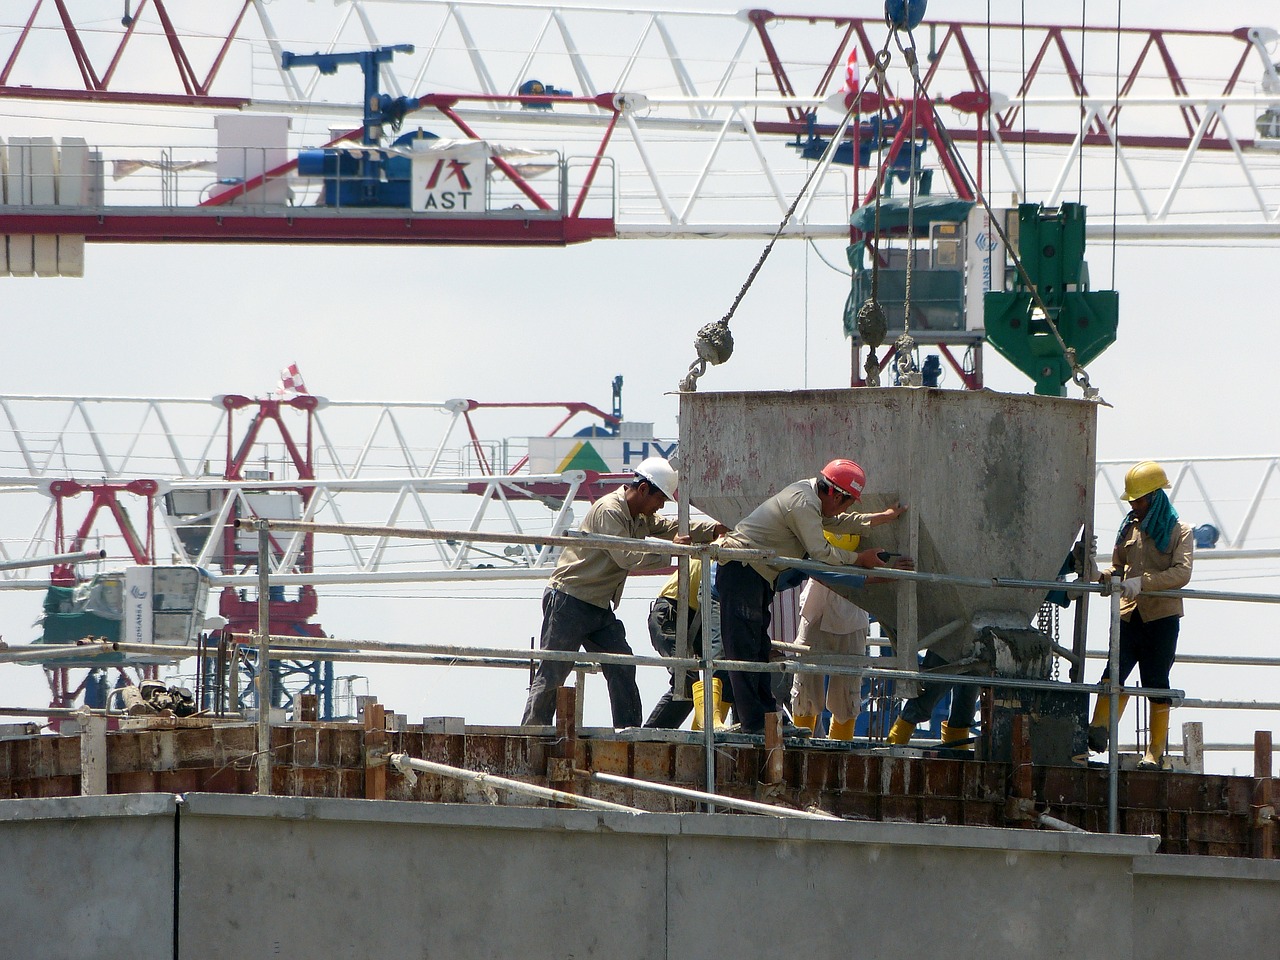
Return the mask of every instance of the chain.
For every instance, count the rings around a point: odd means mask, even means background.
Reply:
[[[1048,637],[1055,646],[1059,643],[1060,634],[1059,607],[1053,602],[1047,600],[1041,603],[1037,616],[1037,627],[1041,633]],[[1052,658],[1052,679],[1057,680],[1059,676],[1059,658],[1055,654]]]

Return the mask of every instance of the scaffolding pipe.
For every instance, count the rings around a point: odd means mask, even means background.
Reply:
[[[482,532],[471,530],[412,529],[390,526],[316,523],[303,521],[252,519],[238,520],[240,529],[256,530],[259,523],[274,531],[380,537],[562,546],[614,548],[622,547],[671,556],[706,556],[713,560],[763,560],[776,567],[811,572],[850,572],[847,566],[829,565],[799,558],[781,557],[770,551],[732,548],[711,544],[683,545],[661,540],[624,538],[598,534],[568,533],[558,536]],[[1069,595],[1092,593],[1110,594],[1112,584],[1098,584],[1086,581],[1039,580],[991,577],[971,577],[880,567],[867,574],[885,579],[948,584],[972,587],[1063,591]],[[1182,589],[1163,591],[1145,591],[1143,596],[1209,600],[1242,601],[1280,604],[1280,595]]]
[[[415,772],[429,773],[482,786],[491,786],[517,793],[521,793],[550,801],[567,803],[586,808],[636,814],[645,812],[636,808],[561,791],[481,772],[474,771],[410,757],[404,754],[391,754],[388,758],[389,764],[410,780],[410,786],[416,779]]]
[[[1064,832],[1079,833],[1088,833],[1089,831],[1070,823],[1051,816],[1046,813],[1041,813],[1036,816],[1036,822],[1047,827]]]
[[[258,624],[258,672],[256,685],[258,705],[257,732],[257,793],[262,796],[270,795],[272,786],[271,767],[271,703],[270,638],[270,545],[269,530],[264,520],[253,521],[258,533],[258,595],[257,602]]]
[[[305,659],[389,663],[444,662],[465,665],[525,666],[529,661],[543,659],[569,661],[582,665],[618,663],[645,666],[700,668],[703,662],[695,658],[671,658],[586,652],[494,649],[490,659],[457,652],[486,649],[443,645],[397,645],[408,650],[435,651],[434,657],[419,660],[409,655],[398,657],[361,655],[358,643],[347,649],[334,649],[333,640],[317,640],[314,648],[306,637],[279,637],[293,646],[272,648],[274,659]],[[1104,685],[969,674],[955,674],[830,663],[782,662],[761,663],[756,661],[712,660],[713,668],[733,671],[771,673],[803,673],[863,676],[880,679],[938,681],[941,676],[948,684],[1019,689],[1105,693],[1107,689]],[[175,660],[201,656],[200,651],[192,647],[129,643],[106,640],[74,647],[83,656],[115,652],[144,654],[156,659]],[[1175,688],[1123,687],[1123,693],[1136,696],[1164,698],[1185,702],[1185,691]],[[1249,706],[1268,710],[1272,704],[1260,702]],[[1210,701],[1192,701],[1197,705],[1210,705]]]
[[[754,801],[737,799],[693,789],[649,782],[612,774],[574,769],[574,775],[597,782],[633,788],[697,801],[758,814],[789,818],[843,822],[842,818],[831,814],[791,809]]]
[[[1121,595],[1119,575],[1113,573],[1111,580],[1110,607],[1110,658],[1108,671],[1109,701],[1108,736],[1108,831],[1112,834],[1119,833],[1118,794],[1118,773],[1119,769],[1118,734],[1120,690],[1119,662],[1120,608]]]
[[[79,562],[106,559],[107,551],[100,549],[59,554],[33,558],[27,558],[0,561],[0,571],[4,571],[62,564],[73,564]]]

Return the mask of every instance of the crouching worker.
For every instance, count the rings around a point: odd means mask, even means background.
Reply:
[[[677,729],[692,712],[692,730],[703,730],[704,705],[704,685],[697,670],[671,669],[671,688],[660,699],[643,725],[648,728]],[[718,626],[718,602],[712,596],[712,614],[707,620],[707,630],[703,630],[703,619],[700,612],[702,562],[698,557],[689,560],[688,645],[691,656],[703,657],[703,636],[709,636],[711,657],[715,659],[723,658]],[[678,570],[668,579],[651,607],[648,623],[651,641],[656,651],[663,657],[675,656],[678,609]],[[731,702],[726,671],[716,671],[713,677],[712,702],[716,729],[720,729],[727,717]],[[683,697],[677,698],[677,683],[681,686]]]
[[[1139,667],[1142,687],[1169,688],[1183,606],[1181,598],[1147,597],[1147,591],[1178,590],[1190,582],[1193,560],[1193,534],[1190,525],[1181,522],[1165,491],[1170,486],[1163,467],[1154,461],[1136,463],[1126,474],[1123,498],[1131,507],[1118,532],[1110,568],[1100,572],[1099,583],[1109,583],[1113,576],[1120,577],[1119,683],[1123,684],[1136,663]],[[1139,769],[1160,769],[1167,744],[1171,701],[1165,697],[1150,699],[1150,725],[1148,750],[1139,764]],[[1099,694],[1088,732],[1089,749],[1099,753],[1107,749],[1109,740],[1110,696]],[[1118,709],[1122,714],[1129,698],[1121,696]],[[1110,677],[1110,664],[1102,673],[1102,682]]]
[[[667,566],[669,557],[622,548],[608,548],[584,544],[565,547],[543,595],[542,649],[632,655],[623,624],[614,613],[631,570]],[[678,523],[655,514],[677,492],[678,474],[664,458],[651,457],[638,464],[632,482],[600,498],[588,509],[580,528],[583,533],[639,539],[654,537],[680,543],[709,542],[726,531],[724,527],[711,521],[691,521],[689,536],[678,535]],[[561,660],[539,661],[521,722],[525,725],[549,725],[554,717],[556,692],[573,668],[572,662]],[[606,664],[601,668],[608,685],[614,728],[637,726],[641,723],[641,703],[633,664]]]
[[[910,741],[918,724],[929,720],[935,707],[949,691],[951,697],[948,716],[941,726],[941,745],[961,749],[972,749],[970,744],[961,742],[971,740],[971,729],[975,720],[980,689],[977,685],[926,681],[921,681],[919,696],[905,701],[900,715],[895,720],[886,739],[890,745],[905,745]],[[946,666],[949,661],[929,649],[922,658],[921,669],[925,671],[936,671]]]
[[[810,579],[804,584],[799,603],[799,624],[796,641],[809,647],[812,654],[866,657],[871,619],[865,611],[818,580]],[[799,671],[795,676],[791,700],[795,724],[815,730],[824,707],[831,715],[828,739],[852,741],[856,720],[861,710],[862,673],[826,675]],[[835,547],[854,552],[861,538],[855,534],[836,534],[826,530],[825,537]],[[885,513],[863,515],[869,525],[885,522],[898,516],[902,508],[893,508]]]

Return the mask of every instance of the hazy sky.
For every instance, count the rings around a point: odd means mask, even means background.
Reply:
[[[610,379],[624,375],[626,416],[657,423],[657,435],[674,436],[677,401],[672,392],[691,359],[695,330],[724,313],[760,253],[762,241],[598,241],[566,249],[91,245],[83,280],[1,279],[6,345],[0,357],[0,393],[208,397],[233,392],[260,394],[273,388],[281,365],[296,360],[312,392],[348,400],[584,400],[608,409]],[[1191,242],[1153,247],[1089,245],[1094,287],[1120,290],[1121,339],[1088,369],[1110,406],[1099,411],[1099,457],[1130,458],[1278,454],[1273,363],[1280,350],[1280,327],[1274,321],[1276,243],[1235,246]],[[701,380],[704,391],[838,386],[848,383],[849,349],[839,324],[849,278],[827,267],[808,243],[780,242],[733,320],[736,354]],[[538,629],[537,586],[450,588],[427,597],[362,601],[326,591],[318,619],[335,636],[524,646]],[[465,715],[469,722],[517,723],[524,698],[522,674],[461,668],[397,673],[357,667],[388,706],[416,721],[425,715]],[[1276,653],[1273,615],[1190,603],[1183,629],[1182,651]],[[1280,24],[1275,2],[1256,0],[1223,9],[1190,2],[1123,5],[1125,23],[1233,28],[1246,23]],[[1198,566],[1196,584],[1227,590],[1277,591],[1280,576],[1256,563]],[[38,594],[0,595],[5,640],[27,643],[39,606]],[[1193,697],[1236,696],[1239,675],[1176,667],[1173,680]],[[657,581],[634,580],[621,610],[636,652],[650,652],[643,620]],[[47,694],[33,667],[0,671],[0,701],[41,705]],[[1030,392],[1029,382],[988,349],[985,382],[993,389]],[[1269,716],[1229,727],[1220,713],[1205,715],[1207,741],[1247,739]],[[931,14],[984,19],[989,4],[934,2]],[[593,677],[588,686],[588,725],[608,715],[603,682]],[[1094,2],[1084,8],[1088,22],[1115,23],[1116,5]],[[816,13],[833,10],[829,3],[774,3],[772,10]],[[827,261],[844,265],[844,244],[825,240],[816,245]],[[1254,668],[1247,695],[1268,698],[1269,676]],[[642,684],[647,708],[666,683],[654,670]],[[992,3],[993,17],[1018,20],[1018,4]],[[1079,23],[1082,8],[1072,3],[1060,20]],[[837,6],[840,12],[870,13],[875,4]],[[1218,768],[1250,765],[1238,755]],[[1050,185],[1031,181],[1030,196]]]

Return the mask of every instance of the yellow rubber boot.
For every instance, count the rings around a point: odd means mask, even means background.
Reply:
[[[945,721],[941,725],[941,741],[944,746],[968,739],[970,736],[970,728],[966,727],[953,726]],[[960,750],[972,750],[972,744],[964,744],[954,748]]]
[[[851,741],[853,738],[856,718],[852,718],[846,721],[836,721],[833,716],[830,724],[830,728],[828,738],[832,740]]]
[[[811,731],[816,731],[818,718],[813,715],[794,715],[792,719],[795,725],[799,727],[806,727]]]
[[[1097,696],[1094,712],[1089,724],[1088,741],[1090,750],[1098,753],[1106,751],[1109,739],[1110,698],[1107,694]],[[1130,695],[1121,695],[1119,699],[1119,715],[1123,717]]]
[[[908,743],[913,735],[917,725],[906,721],[900,716],[895,721],[890,730],[886,741],[891,745],[904,745]]]
[[[1170,703],[1154,703],[1150,703],[1150,728],[1149,745],[1145,755],[1138,765],[1140,769],[1161,769],[1168,738]]]
[[[692,685],[692,696],[694,707],[692,723],[692,730],[699,731],[704,729],[703,721],[704,709],[704,683],[696,680]],[[712,684],[712,705],[714,718],[714,730],[722,729],[724,725],[722,711],[727,715],[727,711],[721,702],[722,690],[722,679],[713,677]]]
[[[714,699],[717,723],[717,728],[724,726],[728,719],[732,703],[724,702],[718,695]],[[717,679],[715,683],[721,683]],[[721,689],[717,687],[717,690]]]

